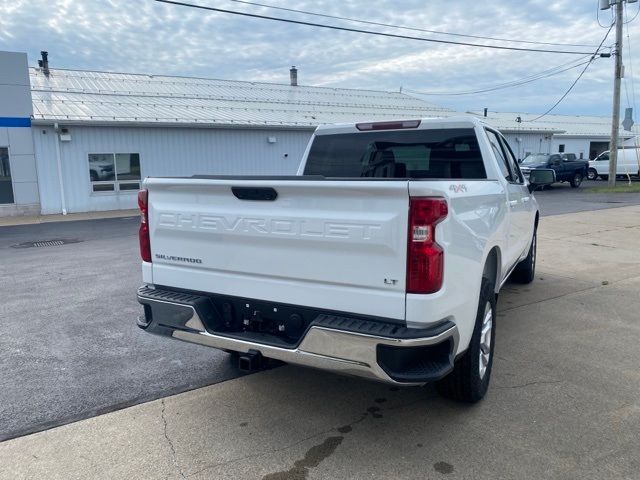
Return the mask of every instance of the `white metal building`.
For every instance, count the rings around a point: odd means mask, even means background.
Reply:
[[[298,86],[292,77],[291,84],[278,84],[136,74],[50,69],[44,57],[42,68],[28,68],[26,53],[0,52],[0,216],[41,213],[46,214],[136,208],[136,190],[145,176],[208,174],[294,174],[309,138],[317,125],[326,123],[450,116],[458,113],[398,92]],[[554,151],[563,144],[566,151],[589,156],[589,143],[606,139],[607,122],[597,117],[548,116],[536,122],[527,122],[533,115],[489,112],[485,120],[503,132],[520,158],[527,153]]]
[[[488,111],[485,117],[484,112],[469,112],[475,115],[479,116],[502,132],[509,142],[518,158],[523,158],[529,153],[575,153],[579,158],[592,159],[602,152],[608,150],[611,131],[611,117],[572,115],[561,115],[549,114],[537,120],[534,120],[540,115],[520,112],[496,112]],[[640,126],[634,125],[631,132],[620,129],[620,135],[622,143],[631,144],[635,142],[640,134]]]
[[[50,69],[47,76],[42,69],[31,68],[29,74],[33,107],[32,126],[41,209],[42,213],[77,212],[132,208],[136,205],[136,193],[141,179],[147,176],[209,174],[294,174],[312,132],[318,124],[368,119],[407,118],[450,115],[455,113],[400,93],[286,85],[206,79]]]

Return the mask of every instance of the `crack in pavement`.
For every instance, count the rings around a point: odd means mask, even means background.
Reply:
[[[174,444],[168,435],[168,427],[167,420],[165,414],[166,405],[164,397],[161,401],[162,410],[161,408],[161,418],[163,422],[163,433],[166,440],[170,448],[172,456],[172,462],[174,466],[178,471],[182,478],[186,478],[186,477],[182,469],[179,465],[177,460],[177,456]]]
[[[502,386],[494,386],[491,388],[498,389],[509,389],[522,388],[533,385],[538,385],[557,384],[565,382],[562,380],[555,380],[553,381],[540,381],[530,382],[523,384],[518,385]]]
[[[292,443],[278,448],[253,454],[246,455],[210,465],[204,467],[183,477],[186,478],[192,477],[205,471],[250,459],[260,457],[265,455],[277,453],[294,448],[310,440],[336,431],[343,434],[348,433],[353,426],[365,420],[371,414],[368,412],[364,412],[356,419],[349,423],[339,427],[333,427],[314,434]],[[310,450],[317,449],[324,451],[331,450],[331,454],[342,441],[343,437],[329,437],[319,445],[312,446]],[[414,405],[423,399],[419,399],[384,409],[382,412],[393,410]],[[278,477],[266,477],[274,480]],[[336,440],[340,438],[340,441]]]

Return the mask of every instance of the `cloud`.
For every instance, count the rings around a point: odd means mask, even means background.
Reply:
[[[407,89],[430,92],[454,92],[480,89],[521,78],[574,60],[575,56],[568,55],[502,51],[371,36],[240,17],[162,4],[149,0],[74,1],[70,0],[0,0],[0,49],[28,52],[31,64],[36,65],[40,50],[48,50],[52,67],[195,76],[287,83],[289,65],[298,65],[301,84],[390,90]],[[500,0],[441,2],[379,0],[375,2],[364,0],[297,0],[295,8],[433,30],[539,41],[597,45],[606,32],[596,22],[595,2],[578,2],[574,0],[504,2]],[[497,110],[542,112],[560,97],[578,75],[579,68],[525,86],[470,96],[424,96],[428,101],[460,110],[478,110],[485,106]],[[613,59],[598,59],[556,112],[561,113],[608,114],[611,101]],[[450,40],[495,43],[491,41],[357,24],[246,5],[226,0],[193,0],[205,5],[308,21]],[[632,41],[640,35],[640,17],[627,27]],[[632,43],[633,65],[640,75],[640,50]],[[291,3],[282,0],[261,0],[265,3],[291,8]],[[610,21],[610,12],[600,12],[600,22]],[[637,7],[632,3],[628,8],[631,15]],[[632,66],[626,58],[628,78]],[[589,51],[588,47],[566,47]],[[613,43],[613,33],[606,43]],[[623,89],[623,108],[626,102]]]

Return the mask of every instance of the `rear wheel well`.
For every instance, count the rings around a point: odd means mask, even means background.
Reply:
[[[482,277],[488,279],[492,284],[495,291],[498,287],[498,276],[500,260],[500,252],[498,247],[493,247],[487,256],[484,267]]]

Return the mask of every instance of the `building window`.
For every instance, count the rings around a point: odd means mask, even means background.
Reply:
[[[89,175],[93,192],[105,192],[134,191],[139,190],[141,177],[140,168],[140,157],[138,153],[92,153],[88,155],[89,169]]]
[[[559,144],[559,149],[559,153],[564,153],[565,151],[565,144]]]
[[[14,199],[13,192],[8,148],[4,147],[0,147],[0,204],[9,204],[14,203]]]

